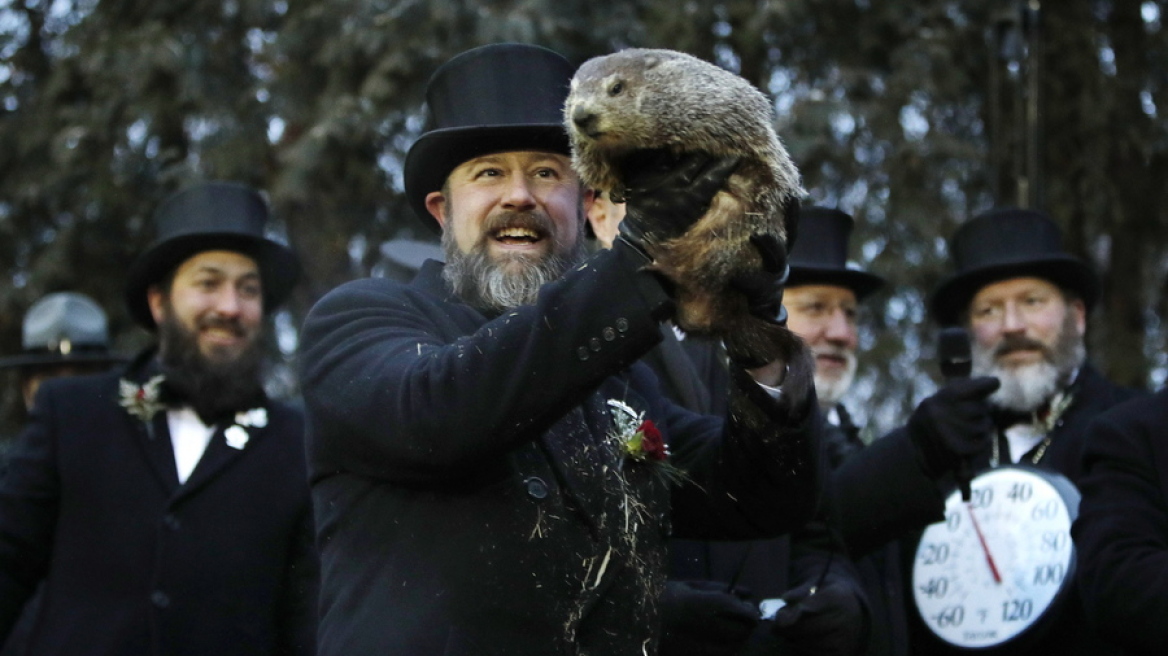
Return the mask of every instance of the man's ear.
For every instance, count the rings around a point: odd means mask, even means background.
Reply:
[[[582,206],[586,216],[593,212],[593,208],[599,195],[596,190],[589,188],[584,188],[581,197]]]
[[[1084,302],[1080,299],[1076,298],[1069,305],[1068,309],[1075,313],[1075,317],[1077,330],[1080,337],[1084,336],[1086,331],[1086,307]]]
[[[164,317],[165,294],[158,284],[148,286],[147,293],[147,301],[152,316],[156,324],[160,324]]]
[[[427,209],[443,229],[445,229],[446,217],[446,199],[444,195],[441,191],[437,191],[428,193],[425,199],[425,204]]]

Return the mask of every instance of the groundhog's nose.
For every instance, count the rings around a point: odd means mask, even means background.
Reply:
[[[598,131],[597,126],[598,122],[598,118],[597,114],[582,106],[578,106],[573,110],[572,119],[578,130],[590,137],[594,137],[598,136]]]

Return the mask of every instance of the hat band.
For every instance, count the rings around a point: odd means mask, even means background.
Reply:
[[[107,353],[109,349],[105,346],[92,344],[75,344],[70,340],[66,338],[61,340],[54,345],[29,349],[24,349],[23,353],[30,355],[54,355],[67,356],[77,354],[84,354]]]

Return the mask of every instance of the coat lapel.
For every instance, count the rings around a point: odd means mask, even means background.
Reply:
[[[158,481],[169,494],[179,487],[177,472],[169,430],[166,411],[158,411],[148,423],[126,414],[127,419],[131,424],[130,431]]]
[[[541,437],[541,443],[565,493],[575,501],[594,533],[598,530],[604,509],[603,496],[603,469],[608,459],[600,439],[589,431],[584,416],[585,410],[580,407],[574,408]]]
[[[605,394],[606,388],[615,386],[604,385],[599,392],[588,397],[586,401],[571,411],[541,438],[541,442],[565,491],[576,503],[595,533],[602,526],[607,503],[613,489],[619,488],[620,472],[624,458],[617,445],[609,438],[614,429],[611,411],[607,406],[607,400],[613,398],[625,402],[638,411],[645,411],[643,401],[622,385],[620,395]]]
[[[663,340],[658,346],[661,363],[670,385],[680,396],[678,402],[685,407],[703,414],[711,413],[710,394],[704,387],[693,361],[671,328],[667,326],[662,327]]]
[[[203,454],[188,479],[178,490],[175,496],[175,501],[194,493],[214,479],[228,467],[240,459],[256,445],[268,433],[269,427],[244,427],[233,424],[217,426]],[[237,436],[228,441],[226,434],[228,430],[246,432],[246,441],[242,443]]]

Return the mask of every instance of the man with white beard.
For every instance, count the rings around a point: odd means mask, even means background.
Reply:
[[[1081,472],[1083,430],[1088,419],[1134,393],[1106,380],[1086,359],[1085,337],[1087,314],[1099,297],[1099,280],[1087,264],[1062,250],[1060,230],[1050,218],[1036,211],[1009,209],[982,213],[961,227],[954,236],[951,249],[958,271],[941,283],[930,299],[930,311],[941,325],[963,324],[971,333],[974,376],[997,376],[1002,386],[989,397],[998,434],[977,464],[992,466],[1009,463],[1024,463],[1059,472],[1076,482]]]
[[[995,426],[987,445],[973,458],[974,471],[1015,462],[1059,473],[1078,486],[1083,473],[1082,459],[1088,422],[1103,411],[1139,393],[1108,382],[1087,360],[1084,338],[1088,313],[1099,297],[1099,281],[1090,266],[1063,250],[1059,228],[1047,215],[1033,210],[999,209],[972,218],[955,233],[950,249],[957,271],[942,282],[930,298],[930,312],[941,325],[965,325],[972,337],[973,375],[999,378],[1002,386],[989,397]],[[1064,604],[1049,629],[1023,646],[1028,654],[1117,654],[1116,647],[1104,644],[1088,626],[1077,597]],[[917,653],[955,653],[922,631],[923,642],[914,645]]]
[[[840,428],[845,439],[828,441],[832,464],[838,464],[846,453],[860,446],[859,429],[854,425],[848,412],[840,402],[851,386],[857,369],[858,330],[857,319],[859,303],[885,283],[880,276],[847,266],[848,244],[854,221],[851,216],[839,210],[822,207],[807,207],[800,212],[799,237],[790,257],[791,271],[785,295],[789,327],[811,347],[816,362],[815,385],[820,406],[830,424]]]

